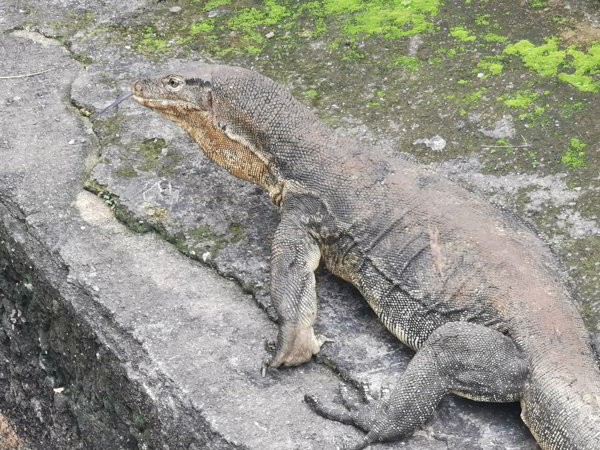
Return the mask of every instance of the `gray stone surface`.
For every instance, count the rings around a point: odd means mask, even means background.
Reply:
[[[338,383],[367,384],[373,392],[395,383],[412,354],[385,331],[353,288],[320,270],[316,278],[321,303],[318,330],[334,339],[312,364],[259,376],[266,343],[276,332],[268,291],[270,237],[277,223],[277,212],[258,188],[233,178],[204,159],[187,136],[175,125],[129,101],[92,123],[87,116],[122,94],[137,77],[170,72],[205,57],[200,52],[157,60],[134,49],[135,26],[148,13],[162,6],[152,2],[8,1],[0,6],[0,76],[23,75],[53,69],[37,76],[0,79],[0,345],[0,410],[11,419],[25,443],[33,449],[69,448],[274,449],[331,448],[361,435],[355,429],[326,421],[312,414],[301,400],[307,392],[335,402]],[[378,448],[429,449],[532,449],[537,447],[521,422],[517,405],[480,404],[448,395],[432,420],[410,438]],[[557,226],[573,239],[598,235],[598,223],[570,208],[583,193],[567,187],[565,176],[515,173],[501,176],[483,174],[477,157],[441,163],[441,171],[474,186],[499,203],[526,189],[526,212],[536,213],[549,206],[562,207]],[[457,133],[488,133],[493,139],[516,134],[513,118],[473,112]],[[347,116],[341,133],[353,133],[387,147],[399,136],[370,135],[361,120]],[[400,135],[404,126],[417,130],[428,118],[393,118]],[[188,14],[184,1],[163,6],[169,18]],[[410,40],[408,54],[415,56],[429,45],[419,36]],[[447,129],[436,130],[449,142],[442,155],[458,147]],[[422,99],[413,102],[416,112],[426,101]],[[290,86],[301,83],[291,76]]]

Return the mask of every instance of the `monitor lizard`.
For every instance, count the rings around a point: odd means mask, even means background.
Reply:
[[[270,293],[279,317],[276,350],[268,367],[293,366],[309,361],[327,340],[313,331],[318,309],[314,272],[321,260],[332,273],[355,285],[390,332],[416,352],[398,384],[387,397],[362,406],[347,402],[348,409],[328,406],[310,395],[304,399],[321,416],[360,427],[367,433],[353,448],[360,449],[374,442],[393,440],[406,436],[431,416],[441,398],[449,392],[480,401],[521,402],[522,417],[542,449],[600,450],[600,375],[584,324],[550,250],[527,226],[470,191],[427,168],[404,159],[386,157],[378,150],[335,134],[283,87],[256,72],[237,67],[199,64],[190,73],[134,82],[132,89],[134,100],[184,127],[207,157],[234,175],[263,187],[280,210],[281,220],[273,237]]]

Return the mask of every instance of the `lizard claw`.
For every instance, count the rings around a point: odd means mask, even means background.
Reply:
[[[357,422],[356,412],[352,411],[342,410],[338,408],[334,408],[324,405],[319,399],[314,396],[306,394],[304,399],[307,404],[314,412],[327,419],[350,425],[356,426],[362,428]],[[377,441],[376,434],[369,432],[354,444],[346,445],[337,448],[341,450],[361,450],[367,447],[372,443]]]
[[[316,339],[320,347],[326,343],[333,343],[337,342],[333,339],[331,339],[321,334],[317,334],[319,335],[316,335]]]
[[[346,410],[342,410],[325,406],[319,399],[314,396],[306,394],[304,399],[308,406],[316,413],[321,416],[330,420],[338,421],[339,422],[350,425],[355,425],[355,414]]]
[[[282,365],[287,366],[296,366],[302,364],[311,360],[312,356],[318,353],[322,345],[330,340],[320,335],[315,337],[313,327],[280,327],[275,354],[269,361],[268,366],[275,368]]]

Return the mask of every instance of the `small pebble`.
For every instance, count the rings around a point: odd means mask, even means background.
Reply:
[[[75,140],[73,139],[72,139],[67,143],[70,145],[71,145],[75,144]]]
[[[270,39],[274,37],[275,35],[275,33],[271,31],[271,32],[268,33],[264,36],[268,39]]]
[[[174,6],[169,9],[169,11],[173,13],[177,13],[181,11],[182,9],[182,8],[178,6]]]

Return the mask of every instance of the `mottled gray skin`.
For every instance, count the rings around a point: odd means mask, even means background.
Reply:
[[[543,449],[600,449],[600,377],[582,320],[546,246],[529,229],[474,194],[417,164],[384,156],[377,150],[337,136],[277,83],[251,71],[228,66],[199,65],[192,73],[136,82],[133,89],[136,101],[161,113],[187,130],[207,156],[235,175],[264,187],[281,210],[281,220],[272,245],[271,296],[279,315],[279,332],[276,352],[269,365],[273,367],[302,364],[318,352],[325,339],[314,334],[313,327],[317,314],[314,271],[322,259],[329,270],[357,287],[385,325],[397,338],[417,351],[398,385],[388,397],[363,406],[346,401],[347,410],[331,409],[309,395],[305,400],[321,415],[363,428],[368,433],[354,448],[362,448],[373,442],[405,437],[431,416],[442,396],[450,392],[481,401],[521,402],[523,419]]]

